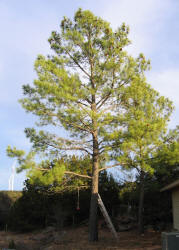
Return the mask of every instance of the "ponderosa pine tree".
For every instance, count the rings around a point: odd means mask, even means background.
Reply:
[[[120,119],[123,120],[123,131],[120,129],[112,139],[114,140],[115,156],[118,161],[123,163],[126,169],[130,170],[133,169],[137,170],[137,174],[139,181],[140,188],[139,195],[138,222],[139,233],[143,233],[144,228],[143,225],[143,208],[145,185],[145,176],[149,174],[153,174],[155,170],[154,164],[153,163],[154,159],[158,157],[158,153],[164,146],[166,142],[167,128],[170,116],[173,110],[172,102],[167,98],[160,96],[158,92],[153,89],[150,85],[146,83],[145,79],[141,80],[137,78],[132,81],[130,85],[126,87],[123,95],[121,95],[121,104],[125,111]]]
[[[48,131],[38,131],[29,128],[25,130],[26,136],[29,137],[33,145],[33,150],[37,152],[46,152],[48,156],[57,158],[65,153],[76,150],[89,155],[91,157],[92,165],[91,173],[83,176],[91,179],[91,198],[89,228],[89,241],[98,241],[97,216],[98,177],[100,171],[110,167],[109,164],[104,165],[110,159],[108,154],[111,150],[110,145],[104,139],[107,134],[114,135],[116,127],[120,126],[120,95],[131,82],[134,78],[143,79],[143,72],[149,67],[149,61],[146,61],[142,53],[135,59],[128,55],[124,49],[130,42],[128,38],[129,29],[124,23],[114,32],[109,23],[94,15],[89,11],[82,11],[80,8],[75,14],[73,22],[65,16],[60,25],[61,30],[59,33],[54,31],[49,39],[50,46],[54,53],[50,56],[46,57],[39,55],[35,63],[35,70],[37,73],[37,78],[34,82],[33,86],[27,85],[23,85],[23,90],[26,97],[20,101],[25,110],[39,117],[39,126],[53,125],[55,134],[51,133],[52,129]],[[59,181],[65,172],[64,166],[57,164],[52,170],[51,176],[59,176]],[[32,165],[27,163],[22,165],[22,169],[33,169],[34,175],[40,171],[44,171],[43,165]],[[65,132],[63,137],[59,137],[57,129],[63,128]],[[11,155],[13,151],[9,147],[9,151]],[[15,149],[14,153],[20,154]],[[114,122],[115,126],[111,126]]]

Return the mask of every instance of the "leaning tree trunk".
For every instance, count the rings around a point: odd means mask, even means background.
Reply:
[[[141,234],[145,233],[144,232],[143,214],[144,197],[144,173],[145,175],[144,171],[141,170],[140,177],[140,183],[139,198],[139,202],[138,217],[138,232]]]

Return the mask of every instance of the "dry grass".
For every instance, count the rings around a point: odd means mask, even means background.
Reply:
[[[148,232],[143,236],[139,236],[135,231],[118,233],[119,237],[119,239],[117,243],[111,234],[108,230],[106,230],[100,231],[99,236],[99,241],[96,243],[89,243],[88,240],[88,233],[87,228],[82,227],[72,231],[68,230],[63,242],[59,245],[59,247],[53,249],[55,250],[59,249],[70,250],[94,250],[92,249],[99,250],[114,250],[118,249],[123,250],[121,249],[136,250],[142,249],[149,250],[160,250],[161,248],[161,237],[160,233],[152,232]]]
[[[42,232],[25,234],[18,234],[7,232],[0,232],[0,247],[7,247],[9,241],[13,239],[15,243],[21,241],[26,247],[27,245],[29,250],[43,249],[56,250],[118,250],[116,249],[123,250],[139,250],[143,249],[148,250],[161,250],[161,237],[160,233],[156,232],[151,232],[153,231],[146,232],[144,236],[139,236],[136,231],[124,232],[118,233],[119,239],[117,243],[110,232],[106,229],[99,232],[99,241],[96,243],[88,243],[88,228],[83,226],[83,227],[72,229],[66,229],[64,235],[60,237],[61,239],[59,242],[46,244],[37,240],[33,240],[34,234],[35,237],[40,239],[43,234]]]

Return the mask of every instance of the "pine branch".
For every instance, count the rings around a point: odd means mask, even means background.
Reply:
[[[86,149],[82,147],[71,147],[69,148],[62,148],[59,150],[66,150],[68,151],[73,150],[71,151],[75,150],[78,150],[83,151],[92,156],[92,153],[91,153]]]
[[[87,144],[90,143],[92,142],[92,140],[86,141],[80,141],[74,140],[66,139],[62,137],[58,137],[58,140],[62,142],[71,144],[80,145],[86,145],[86,149],[87,148],[91,149],[91,147]]]
[[[84,175],[69,171],[65,171],[64,174],[68,174],[77,176],[85,178],[92,179],[92,177],[87,175]],[[50,171],[51,169],[37,168],[36,167],[37,170],[46,171]]]
[[[73,147],[75,146],[69,147],[61,147],[57,145],[46,142],[44,142],[46,145],[57,149],[60,150],[68,151],[72,150],[70,151],[77,150],[83,151],[90,155],[91,155],[93,154],[89,152],[86,148],[82,147]]]
[[[78,101],[76,103],[84,106],[89,107],[88,105],[82,102]]]
[[[73,172],[69,171],[66,171],[63,173],[68,174],[69,174],[81,177],[85,178],[92,179],[92,177],[87,175],[84,175]]]
[[[61,119],[66,123],[70,125],[75,128],[77,128],[83,131],[85,131],[89,133],[93,134],[93,131],[89,129],[84,128],[79,125],[73,123],[69,121],[67,121],[61,117],[59,118]]]
[[[123,166],[127,164],[121,163],[119,164],[113,164],[115,165],[105,167],[98,170],[98,172],[111,168],[118,166]]]
[[[69,50],[65,50],[66,52],[69,56],[74,62],[82,71],[84,73],[90,78],[90,74],[89,76],[88,72],[85,72],[87,71],[83,69],[83,68],[77,61],[68,51]]]
[[[109,98],[112,92],[111,91],[97,103],[97,105],[100,104],[97,108],[100,109],[105,103]]]
[[[100,104],[98,107],[98,109],[102,107],[109,98],[111,94],[114,87],[115,77],[115,70],[113,69],[112,75],[113,79],[112,77],[111,89],[108,94],[97,103],[97,105]]]

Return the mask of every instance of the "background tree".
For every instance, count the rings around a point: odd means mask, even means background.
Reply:
[[[173,108],[172,102],[168,99],[162,96],[159,96],[158,92],[152,89],[150,85],[146,83],[145,79],[142,80],[137,77],[135,77],[129,86],[125,88],[124,93],[121,97],[121,104],[125,110],[122,115],[124,128],[122,132],[120,130],[116,133],[114,146],[118,144],[119,148],[116,152],[116,159],[124,164],[125,168],[130,170],[135,169],[136,170],[140,187],[139,197],[138,220],[139,232],[142,233],[144,229],[143,224],[143,208],[145,184],[145,179],[146,175],[154,173],[155,169],[152,162],[160,148],[164,145],[167,132],[167,127],[170,115],[171,115]]]
[[[50,44],[54,55],[46,57],[39,55],[35,63],[35,69],[37,73],[37,78],[34,82],[33,86],[25,85],[23,87],[25,98],[20,101],[25,110],[39,117],[39,127],[51,125],[55,128],[45,131],[38,131],[28,128],[24,131],[32,143],[34,152],[45,152],[45,157],[58,159],[69,151],[79,151],[91,157],[91,169],[89,175],[82,176],[91,179],[91,196],[89,230],[89,241],[95,241],[98,239],[97,226],[97,206],[98,184],[99,172],[111,166],[104,164],[110,159],[108,153],[111,149],[104,139],[107,134],[113,134],[115,130],[120,124],[120,120],[119,115],[121,90],[131,83],[134,76],[143,77],[142,74],[148,67],[149,63],[141,54],[137,59],[128,56],[124,48],[130,43],[128,37],[129,28],[123,23],[114,33],[109,23],[95,16],[89,11],[82,11],[80,8],[75,14],[73,22],[66,17],[62,20],[60,34],[54,31],[49,39]],[[47,176],[50,183],[55,175],[58,182],[61,180],[65,170],[64,164],[59,165],[58,160]],[[40,170],[45,172],[47,167],[42,164],[36,165],[28,164],[26,160],[26,165],[23,164],[21,169],[32,168],[31,175],[40,175]],[[63,136],[59,136],[62,132],[58,134],[59,128],[63,128]],[[116,125],[112,127],[114,120]]]
[[[179,156],[179,127],[178,125],[175,129],[171,129],[164,138],[164,142],[166,142],[160,147],[159,147],[156,153],[156,157],[153,159],[152,163],[155,169],[155,174],[158,179],[160,179],[160,183],[164,186],[170,183],[178,178],[179,170],[178,172]]]
[[[55,164],[55,159],[52,163],[47,160],[40,163],[46,167],[46,171],[35,171],[35,174],[32,174],[33,169],[32,167],[27,175],[28,178],[25,182],[25,187],[23,191],[23,195],[12,207],[9,215],[9,219],[7,223],[9,228],[18,231],[28,231],[54,225],[57,229],[61,229],[65,226],[77,224],[86,219],[89,211],[90,184],[89,179],[85,178],[79,176],[82,168],[83,168],[83,173],[88,172],[91,167],[91,163],[89,157],[84,158],[75,156],[70,156],[63,159],[59,159],[57,163],[65,165],[65,169],[70,172],[75,170],[78,175],[64,174],[60,182],[58,181],[55,173],[52,169]],[[38,168],[36,161],[27,157],[19,157],[22,168],[26,163],[27,158],[30,165]],[[78,195],[78,189],[79,191],[79,198]]]

